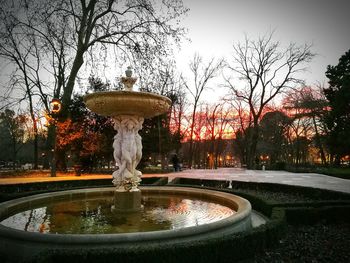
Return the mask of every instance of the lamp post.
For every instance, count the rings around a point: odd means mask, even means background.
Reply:
[[[60,100],[54,97],[50,103],[50,113],[52,120],[51,125],[54,125],[52,126],[53,142],[52,152],[51,165],[51,177],[56,177],[56,157],[55,159],[56,153],[56,127],[58,114],[60,113],[62,105]]]
[[[262,162],[262,170],[265,171],[266,166],[265,166],[269,160],[269,155],[261,155],[260,158]]]

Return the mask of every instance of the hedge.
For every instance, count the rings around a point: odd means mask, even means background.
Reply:
[[[108,249],[103,247],[96,249],[92,249],[88,247],[79,249],[55,250],[48,251],[35,258],[34,262],[74,262],[78,261],[91,262],[101,261],[106,262],[167,262],[172,263],[185,262],[231,262],[252,257],[259,251],[277,244],[280,239],[284,236],[286,224],[312,224],[319,221],[332,222],[348,222],[350,218],[350,199],[348,194],[304,187],[256,183],[234,182],[233,189],[228,189],[229,181],[188,179],[174,179],[170,185],[200,187],[233,193],[242,196],[251,202],[253,209],[258,210],[271,218],[267,223],[256,228],[251,231],[201,240],[177,242],[178,243],[157,242],[144,245],[136,244],[129,247]],[[288,202],[270,202],[263,198],[263,195],[253,194],[243,189],[253,189],[259,191],[272,191],[276,189],[280,191],[287,191],[314,197],[321,200],[294,203]],[[167,182],[167,178],[162,178],[161,183]]]
[[[303,195],[307,197],[319,200],[350,200],[350,194],[323,189],[313,188],[301,186],[288,185],[282,184],[271,183],[253,182],[248,182],[236,181],[232,180],[231,183],[232,189],[250,189],[259,191],[260,190],[265,190],[275,192],[286,192],[286,193]],[[175,178],[169,185],[181,184],[202,186],[220,188],[227,188],[231,181],[211,180],[198,179],[184,178]]]

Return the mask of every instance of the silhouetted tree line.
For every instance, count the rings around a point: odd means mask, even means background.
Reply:
[[[212,158],[216,166],[224,165],[228,157],[238,159],[249,168],[259,167],[263,164],[289,163],[298,165],[312,161],[312,155],[323,164],[338,165],[350,155],[349,110],[349,51],[340,58],[338,65],[328,66],[326,74],[329,80],[328,87],[307,87],[299,75],[305,70],[305,66],[314,56],[309,45],[299,45],[291,43],[285,47],[273,39],[273,32],[255,40],[248,38],[233,45],[233,58],[212,58],[206,62],[198,53],[189,61],[189,78],[176,72],[175,63],[172,58],[174,44],[178,44],[186,32],[177,22],[188,10],[180,0],[164,1],[160,6],[151,1],[137,0],[121,2],[112,0],[52,1],[19,0],[4,2],[0,9],[0,56],[14,67],[7,92],[0,97],[7,105],[0,107],[0,160],[15,163],[33,162],[35,168],[40,164],[47,168],[54,147],[58,169],[67,170],[67,162],[82,165],[87,169],[108,166],[112,163],[112,141],[115,133],[111,119],[96,115],[85,108],[82,97],[87,88],[80,82],[83,75],[81,68],[92,73],[99,72],[99,64],[102,60],[107,61],[112,55],[118,65],[133,64],[140,90],[156,93],[170,97],[173,103],[168,113],[146,121],[142,130],[144,162],[156,154],[161,166],[165,166],[171,154],[176,153],[188,167],[202,167]],[[220,76],[231,93],[216,104],[207,104],[202,101],[210,89]],[[122,89],[119,81],[100,79],[102,72],[89,77],[89,92]],[[43,114],[49,119],[49,102],[53,99],[61,99],[62,110],[55,120],[56,125],[50,125],[50,121],[43,127]],[[20,102],[27,102],[28,113],[12,111]],[[272,105],[281,94],[287,94],[279,108]],[[21,156],[30,148],[32,153]]]

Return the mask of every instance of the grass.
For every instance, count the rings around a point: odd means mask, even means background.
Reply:
[[[338,177],[336,178],[350,179],[350,167],[316,167],[318,166],[308,167],[301,166],[299,167],[288,167],[286,170],[290,172],[301,173],[315,173],[324,174],[329,176]]]
[[[335,168],[332,167],[328,168],[320,168],[320,169],[319,174],[320,173],[336,177],[340,178],[349,179],[350,179],[350,167],[345,168]],[[318,171],[319,169],[315,169]]]

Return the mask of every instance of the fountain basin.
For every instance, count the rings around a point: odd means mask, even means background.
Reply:
[[[142,195],[180,195],[189,196],[193,198],[204,199],[226,206],[235,210],[233,215],[221,220],[212,223],[169,230],[115,234],[50,234],[34,233],[22,231],[0,225],[0,254],[20,260],[31,258],[33,259],[41,253],[49,253],[53,250],[58,251],[78,251],[82,249],[112,249],[116,253],[135,248],[140,249],[161,243],[167,244],[172,247],[196,240],[227,236],[237,232],[246,231],[252,229],[251,220],[251,208],[250,204],[247,200],[231,194],[208,190],[179,187],[141,187]],[[0,204],[0,221],[20,211],[25,211],[30,207],[43,205],[48,202],[71,200],[85,198],[110,196],[114,194],[114,188],[94,188],[42,194],[13,200]]]
[[[86,105],[90,110],[95,112],[101,115],[106,116],[128,115],[137,116],[145,118],[151,118],[158,115],[165,113],[169,108],[171,104],[171,100],[167,97],[152,93],[147,92],[125,91],[108,91],[106,92],[98,92],[90,94],[84,96],[84,101]]]

